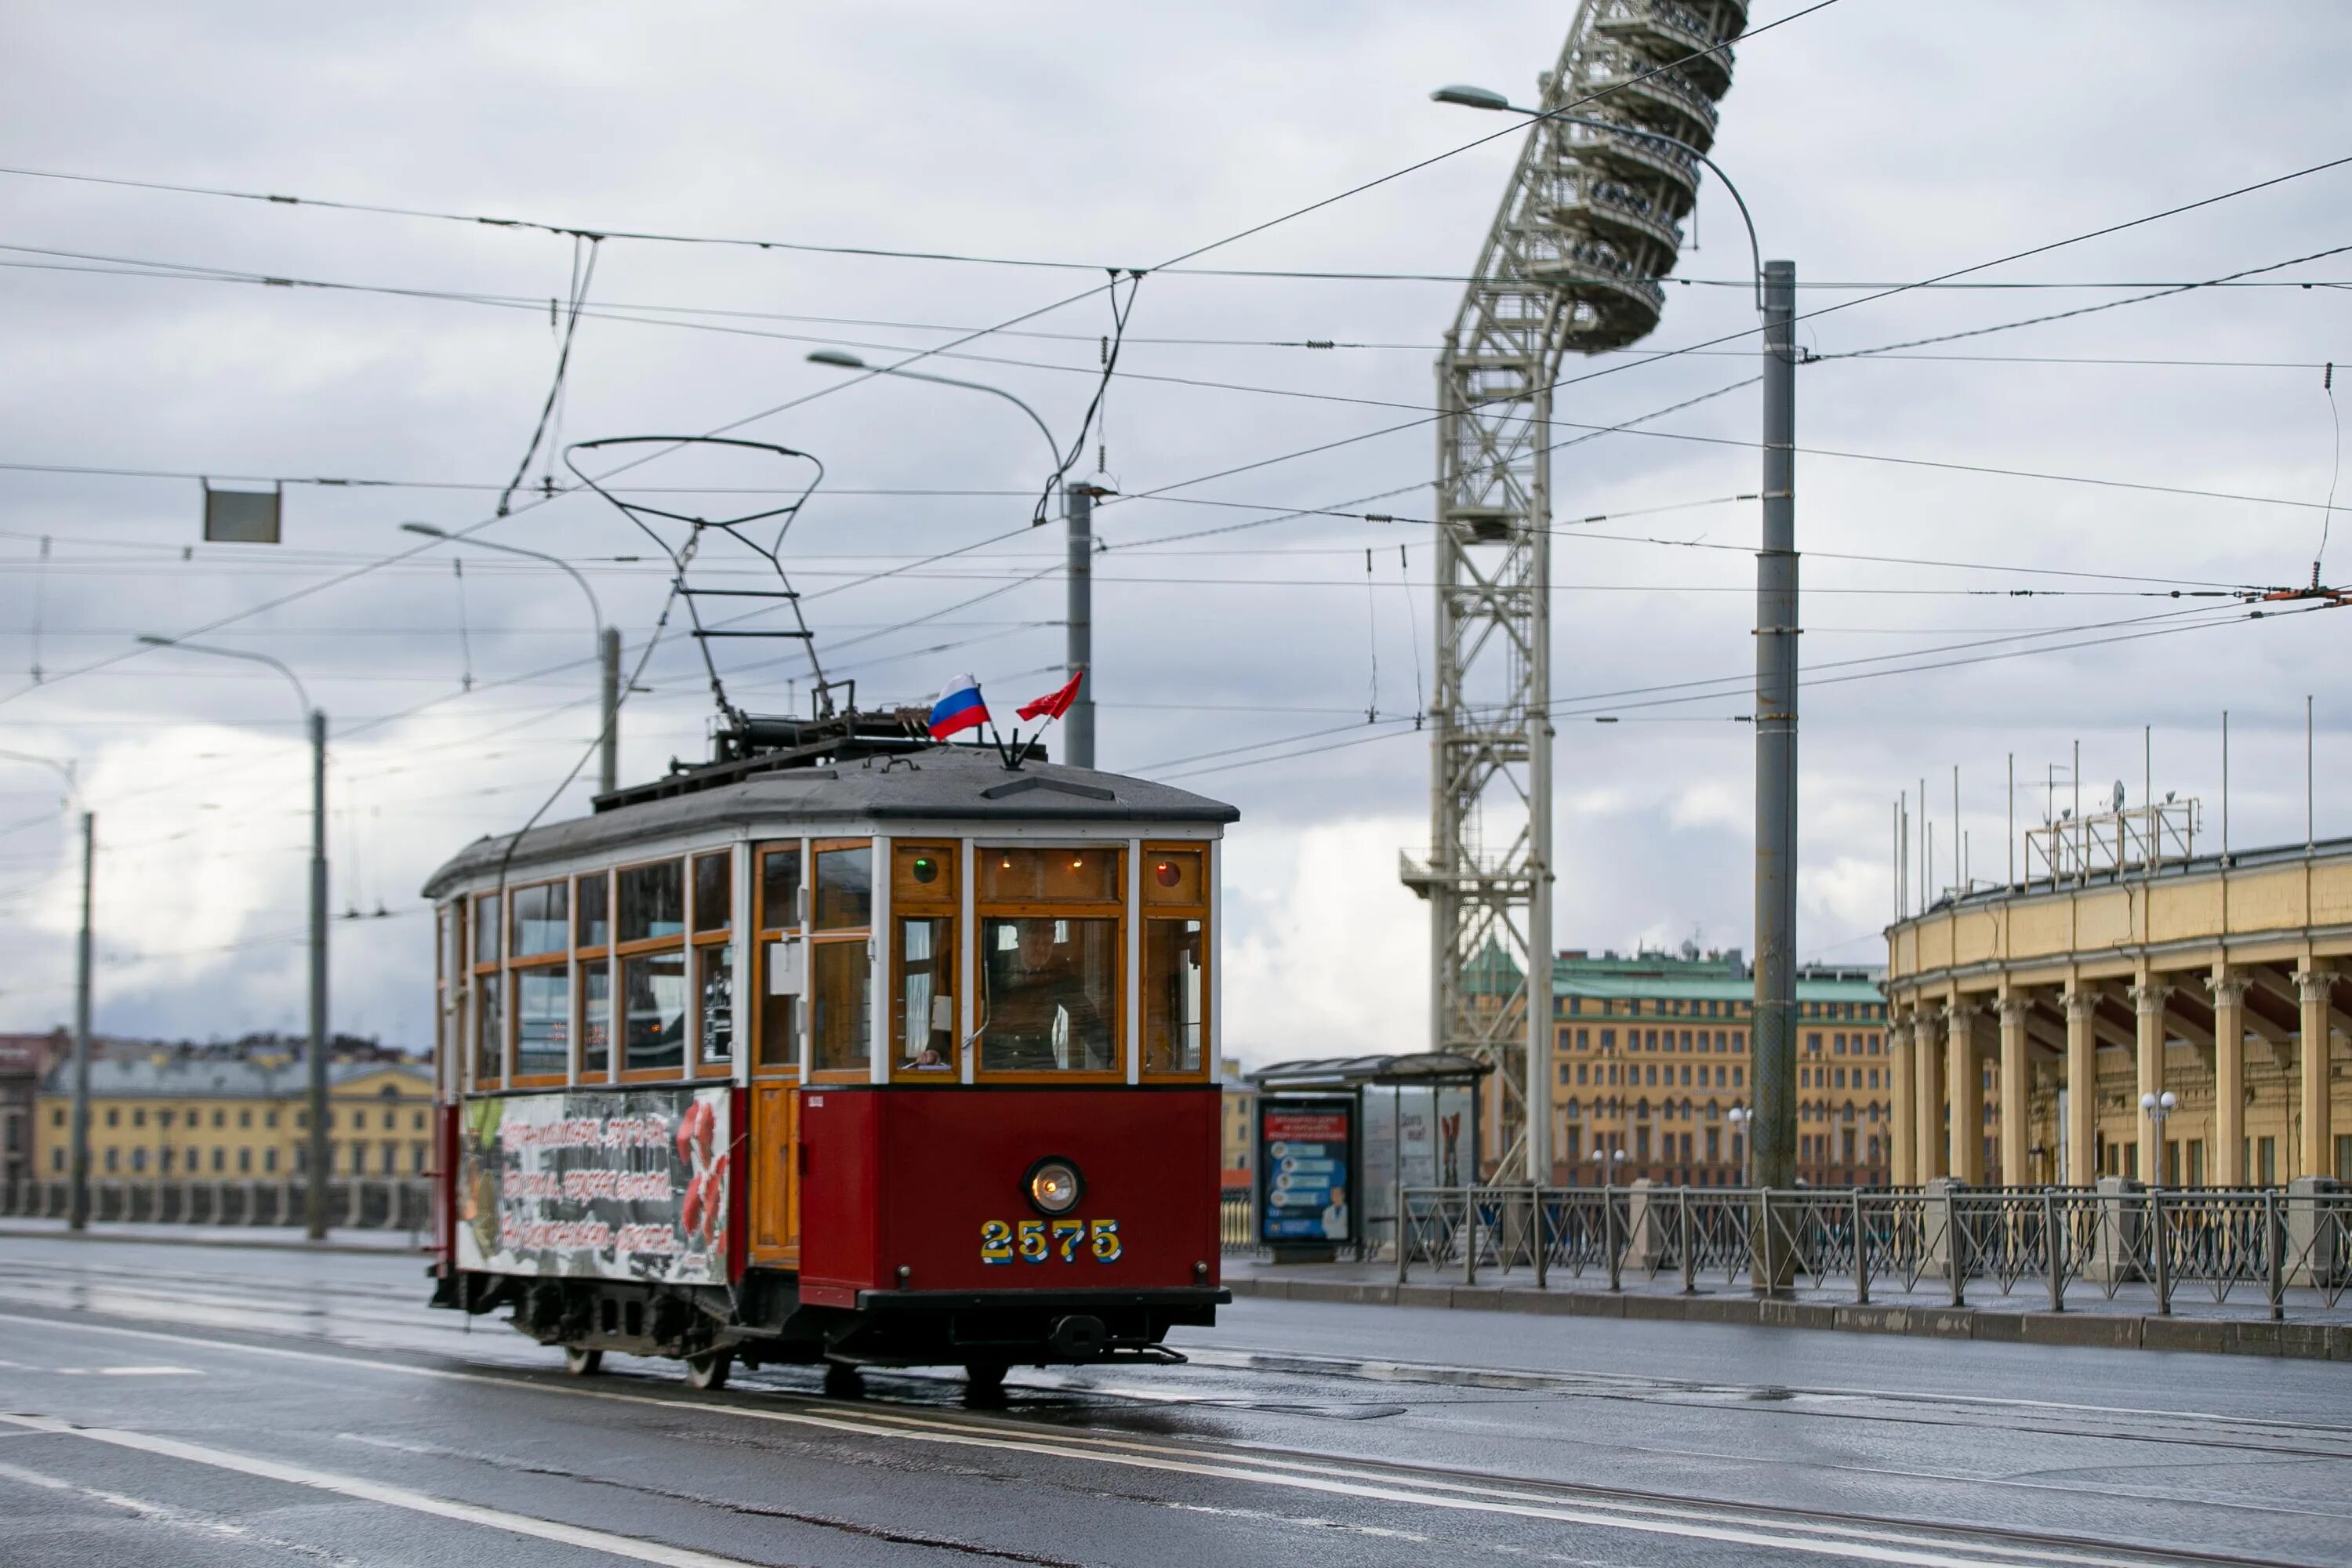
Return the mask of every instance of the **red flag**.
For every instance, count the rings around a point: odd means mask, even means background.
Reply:
[[[1082,670],[1057,690],[1034,700],[1020,707],[1017,711],[1022,720],[1034,720],[1039,718],[1058,719],[1064,716],[1074,701],[1084,676]]]

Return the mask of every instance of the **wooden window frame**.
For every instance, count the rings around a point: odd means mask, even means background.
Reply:
[[[574,876],[572,896],[572,934],[576,943],[579,937],[580,885],[601,879],[605,887],[605,942],[600,944],[574,946],[569,990],[572,1028],[571,1082],[581,1084],[606,1085],[614,1081],[621,1057],[621,1015],[618,975],[613,954],[612,938],[615,930],[616,883],[612,867]],[[587,1013],[584,992],[591,972],[600,967],[607,973],[608,1003],[606,1059],[603,1069],[590,1069],[585,1063]]]
[[[869,883],[868,923],[861,928],[820,929],[816,922],[821,894],[817,884],[817,857],[827,850],[866,848],[870,855],[877,847],[873,837],[807,838],[803,871],[806,900],[803,937],[806,944],[803,1043],[804,1081],[812,1085],[874,1082],[876,1031],[870,999],[866,1061],[861,1065],[846,1068],[819,1068],[814,1065],[814,1006],[818,948],[854,942],[866,943],[869,962],[868,994],[872,992],[876,932],[871,921],[879,891]]]
[[[888,849],[889,896],[885,986],[887,1006],[880,1020],[888,1081],[895,1083],[961,1086],[964,1081],[961,1045],[964,1036],[961,996],[951,995],[950,1058],[942,1068],[926,1068],[902,1066],[895,1018],[903,993],[905,961],[899,924],[907,919],[945,920],[949,931],[945,946],[934,958],[934,973],[944,962],[950,984],[961,990],[966,939],[963,916],[963,840],[891,839]],[[942,862],[947,871],[942,892],[924,884],[909,883],[910,891],[902,891],[897,871],[900,855],[929,855]]]
[[[972,1083],[993,1085],[1060,1085],[1127,1083],[1132,1036],[1129,1014],[1129,978],[1134,962],[1129,952],[1137,913],[1129,896],[1133,867],[1128,840],[1084,840],[1057,843],[976,844],[974,849],[974,895],[969,939],[974,950],[973,984],[978,985],[987,960],[977,945],[991,919],[1102,920],[1107,916],[1114,921],[1112,1004],[1106,1011],[1112,1023],[1111,1054],[1115,1066],[1106,1069],[991,1069],[985,1067],[986,1020],[983,1016],[972,1033]],[[1024,900],[991,901],[980,894],[980,857],[1013,851],[1110,853],[1117,861],[1111,882],[1121,892],[1112,900],[1093,901]]]
[[[509,960],[501,990],[505,1012],[504,1027],[508,1068],[507,1087],[515,1090],[565,1087],[576,1064],[577,1033],[571,1026],[571,958],[567,953],[524,963]],[[550,1073],[520,1073],[520,978],[524,974],[556,971],[565,974],[566,1009],[566,1058],[564,1069]]]
[[[1143,1014],[1139,1006],[1136,1049],[1139,1082],[1204,1081],[1214,1076],[1216,1024],[1215,983],[1214,864],[1209,842],[1200,840],[1143,841],[1139,847],[1136,919],[1138,981],[1142,984],[1150,921],[1156,920],[1198,920],[1201,929],[1200,957],[1201,1023],[1199,1066],[1193,1068],[1153,1068],[1144,1060]],[[1197,902],[1150,902],[1141,879],[1142,863],[1153,856],[1182,851],[1197,854],[1202,864]]]
[[[779,839],[752,843],[750,860],[752,941],[751,1029],[738,1047],[745,1052],[751,1078],[756,1081],[798,1083],[805,1078],[810,1051],[805,1012],[808,958],[803,951],[803,992],[799,997],[772,996],[768,988],[772,943],[805,943],[803,903],[810,895],[808,840]],[[774,912],[766,908],[766,864],[771,857],[788,853],[801,863],[801,876],[788,925],[770,921]],[[788,1065],[768,1065],[760,1061],[760,1042],[764,1037],[769,1007],[782,1006],[789,1016],[795,1002],[803,1008],[798,1026],[793,1029]]]
[[[505,1008],[509,1000],[503,982],[505,933],[501,928],[493,958],[486,963],[479,959],[481,911],[486,905],[496,910],[499,902],[497,890],[467,894],[464,941],[469,981],[465,1035],[467,1080],[477,1091],[498,1091],[507,1085],[509,1078],[507,1020],[502,1016],[499,1021],[499,1044],[495,1071],[486,1076],[482,1071],[481,1035],[485,1026],[481,1015],[485,993],[484,979],[497,980],[500,1006]]]
[[[688,1001],[688,1076],[698,1080],[734,1079],[747,1046],[743,1026],[744,1014],[740,996],[733,999],[734,1020],[730,1056],[721,1060],[705,1061],[702,1056],[702,952],[710,948],[728,948],[737,940],[734,845],[730,844],[713,848],[687,851],[683,858]],[[715,857],[727,864],[726,924],[711,931],[698,931],[700,915],[697,872],[699,861]],[[740,964],[729,983],[738,990]]]
[[[614,1042],[611,1083],[634,1085],[686,1082],[693,1079],[695,1008],[693,964],[686,952],[690,926],[690,851],[619,863],[613,867],[612,942],[610,954],[614,974]],[[680,1062],[673,1067],[627,1068],[627,1004],[625,977],[627,959],[676,952],[680,955],[687,994]],[[620,928],[619,878],[626,872],[666,864],[676,867],[680,879],[681,930],[677,934],[622,941]]]
[[[567,877],[552,877],[527,882],[509,884],[506,890],[504,948],[503,958],[511,965],[529,967],[568,956],[572,950],[572,930],[571,909],[573,879]],[[563,942],[556,948],[541,952],[524,954],[513,951],[520,940],[520,923],[515,915],[517,902],[522,894],[542,888],[562,886],[566,893]]]

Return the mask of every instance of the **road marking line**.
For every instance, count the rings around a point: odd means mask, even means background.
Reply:
[[[77,1426],[49,1417],[19,1414],[0,1414],[0,1421],[35,1431],[65,1436],[323,1491],[349,1498],[569,1545],[670,1568],[758,1568],[747,1561],[632,1539],[600,1531],[445,1499],[385,1484],[138,1432]],[[143,1506],[124,1499],[124,1506]]]
[[[877,1436],[1003,1450],[1451,1510],[1482,1512],[1925,1568],[1987,1568],[1990,1565],[2061,1563],[2123,1568],[2152,1561],[2126,1552],[2100,1553],[2019,1542],[1968,1541],[1968,1527],[1861,1529],[1822,1521],[1774,1519],[1733,1507],[1601,1498],[1570,1505],[1513,1488],[1415,1476],[1391,1481],[1361,1480],[1342,1466],[1267,1455],[1215,1456],[1200,1450],[1073,1434],[1046,1438],[895,1412],[868,1411],[835,1415],[712,1404],[273,1347],[203,1341],[219,1350],[365,1368],[438,1380],[497,1385],[543,1393]],[[173,1338],[155,1331],[0,1314],[0,1320],[146,1339]]]

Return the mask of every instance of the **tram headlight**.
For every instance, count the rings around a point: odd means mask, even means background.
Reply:
[[[1048,1157],[1033,1164],[1024,1180],[1024,1188],[1028,1202],[1041,1213],[1052,1216],[1064,1215],[1076,1208],[1083,1197],[1084,1184],[1080,1173],[1073,1163],[1061,1157]]]

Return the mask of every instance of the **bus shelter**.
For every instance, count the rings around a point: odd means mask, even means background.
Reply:
[[[1274,1064],[1246,1075],[1258,1091],[1255,1114],[1256,1239],[1279,1262],[1328,1260],[1344,1251],[1372,1258],[1394,1244],[1400,1188],[1475,1184],[1481,1168],[1478,1081],[1492,1067],[1455,1052],[1299,1059]]]

